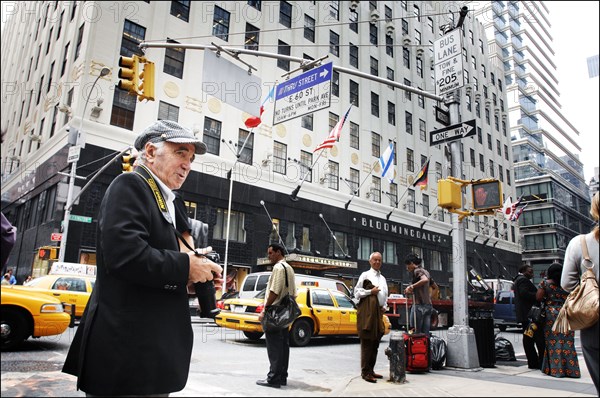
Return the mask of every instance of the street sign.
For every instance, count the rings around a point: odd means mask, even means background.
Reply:
[[[77,145],[76,145],[69,147],[68,156],[68,160],[67,158],[68,163],[76,162],[79,160],[81,147]]]
[[[475,135],[476,133],[476,120],[474,119],[469,121],[447,127],[442,129],[436,130],[430,132],[430,146],[437,145],[444,142],[457,140],[463,138]]]
[[[60,233],[52,233],[51,236],[51,241],[61,241],[62,237],[62,234]]]
[[[85,223],[91,223],[92,221],[92,217],[83,216],[70,214],[69,216],[69,220],[72,221],[82,222]]]
[[[463,64],[462,53],[462,42],[461,29],[455,29],[434,42],[434,64],[435,76],[436,94],[441,96],[460,87],[464,86]]]
[[[444,110],[437,106],[434,106],[435,112],[436,121],[446,126],[450,126],[450,115],[449,111]]]
[[[331,62],[310,70],[296,77],[278,85],[276,88],[276,94],[273,126],[291,119],[329,107],[331,99],[330,94],[331,89],[332,67]]]

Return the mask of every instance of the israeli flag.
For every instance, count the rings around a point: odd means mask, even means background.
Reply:
[[[390,182],[393,182],[394,176],[394,170],[393,166],[394,160],[394,143],[390,141],[389,145],[383,154],[379,159],[382,171],[382,178],[385,178],[387,175]]]

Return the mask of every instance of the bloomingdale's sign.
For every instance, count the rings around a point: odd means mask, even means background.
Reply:
[[[447,243],[447,237],[436,233],[409,226],[404,226],[396,223],[378,220],[363,216],[361,218],[361,225],[364,227],[388,233],[395,235],[408,237],[434,243]]]

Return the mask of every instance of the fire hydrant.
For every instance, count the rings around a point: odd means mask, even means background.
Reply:
[[[403,334],[397,331],[393,331],[390,336],[390,341],[389,345],[384,351],[390,362],[390,381],[394,383],[406,383],[406,368],[405,364],[406,356]]]

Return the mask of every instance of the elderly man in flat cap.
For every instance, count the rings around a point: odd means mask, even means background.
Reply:
[[[191,166],[196,154],[200,155],[206,152],[206,145],[196,138],[191,131],[172,121],[157,121],[141,133],[135,141],[135,147],[140,153],[139,163],[134,172],[119,175],[109,186],[101,204],[98,217],[97,244],[97,277],[95,286],[65,361],[63,371],[78,377],[77,388],[83,390],[87,396],[165,396],[184,388],[188,377],[193,338],[186,285],[191,282],[221,281],[222,267],[191,251],[182,253],[179,248],[172,191],[180,188],[191,170]]]

